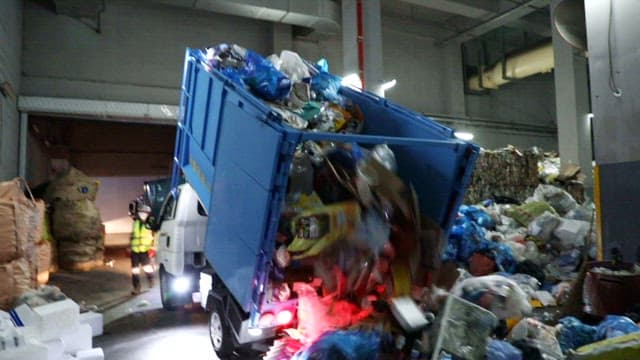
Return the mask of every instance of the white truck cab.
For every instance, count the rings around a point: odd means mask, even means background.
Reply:
[[[159,216],[160,227],[157,233],[157,259],[159,263],[160,288],[163,307],[167,309],[172,309],[192,302],[192,293],[198,291],[200,270],[206,265],[204,250],[205,235],[207,226],[207,214],[196,193],[189,184],[181,184],[178,189],[177,195],[173,192],[168,194],[162,206]]]

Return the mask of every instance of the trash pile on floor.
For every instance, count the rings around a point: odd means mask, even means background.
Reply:
[[[501,201],[523,202],[531,194],[538,185],[543,184],[555,185],[567,191],[580,203],[585,202],[583,181],[584,177],[579,166],[570,163],[561,168],[560,158],[554,153],[542,152],[538,147],[522,150],[511,145],[502,149],[492,150],[482,149],[476,165],[471,183],[465,195],[465,203],[472,204],[479,203],[487,199],[494,199]]]
[[[29,292],[21,297],[22,304],[16,307],[9,312],[0,311],[0,360],[13,360],[18,359],[41,360],[104,360],[102,348],[92,348],[92,337],[101,335],[103,330],[103,321],[101,313],[85,312],[81,313],[78,304],[65,297],[57,287],[44,286],[39,289]]]
[[[604,359],[613,354],[640,358],[640,334],[630,317],[603,317],[598,295],[603,292],[599,282],[605,276],[636,276],[635,269],[618,269],[607,264],[587,270],[585,284],[592,284],[583,301],[593,308],[590,326],[571,316],[560,316],[559,306],[570,302],[574,284],[580,284],[580,266],[596,254],[593,204],[583,203],[577,168],[560,171],[558,161],[535,150],[521,152],[514,148],[483,153],[467,198],[472,206],[460,206],[457,220],[445,240],[443,230],[420,210],[413,184],[406,184],[397,172],[396,155],[388,146],[306,141],[298,147],[290,168],[287,192],[278,228],[265,305],[296,303],[295,314],[263,312],[258,324],[262,327],[279,327],[279,335],[263,359],[425,359],[431,355],[435,359]],[[222,44],[202,52],[202,61],[261,99],[291,127],[302,130],[358,133],[367,123],[360,110],[339,94],[340,79],[330,74],[325,62],[313,64],[288,51],[266,58],[240,46]]]
[[[394,247],[397,237],[382,245],[380,254],[367,258],[366,251],[348,259],[345,255],[332,258],[333,267],[315,268],[315,274],[325,274],[315,287],[307,283],[294,283],[293,290],[298,296],[297,327],[286,330],[265,355],[265,359],[388,359],[401,358],[424,359],[436,353],[454,359],[579,359],[640,358],[640,328],[636,323],[640,315],[632,306],[640,302],[640,297],[630,300],[625,308],[617,309],[618,316],[597,308],[585,315],[592,325],[584,323],[572,316],[561,317],[560,305],[565,303],[578,276],[584,253],[593,259],[595,248],[593,204],[579,204],[563,189],[549,185],[540,185],[523,204],[498,204],[491,200],[475,206],[461,206],[458,219],[451,231],[442,260],[445,265],[440,270],[459,267],[448,286],[439,287],[434,283],[421,285],[411,274],[411,265],[406,266],[407,277],[403,279],[391,270],[399,259]],[[589,287],[589,276],[619,276],[630,287],[640,276],[640,268],[613,266],[607,263],[594,263],[589,269],[585,286]],[[585,292],[583,302],[594,306],[594,285]],[[348,260],[355,262],[356,274],[344,273]],[[374,262],[369,273],[364,272],[368,261]],[[358,287],[362,278],[370,286]],[[324,249],[312,253],[325,257]],[[337,285],[330,289],[325,288],[327,283]],[[378,281],[386,275],[388,281]],[[352,258],[367,259],[360,262]],[[287,259],[296,257],[282,255]]]

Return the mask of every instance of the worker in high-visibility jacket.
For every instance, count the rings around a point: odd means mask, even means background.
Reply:
[[[130,239],[131,261],[131,268],[133,291],[131,293],[135,295],[140,293],[141,289],[140,272],[140,267],[144,272],[149,282],[149,289],[153,288],[154,270],[151,260],[154,250],[154,237],[152,232],[146,223],[151,210],[149,206],[145,205],[138,205],[133,213],[133,227]]]

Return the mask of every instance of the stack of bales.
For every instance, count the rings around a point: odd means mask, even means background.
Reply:
[[[469,204],[476,204],[496,196],[506,196],[523,202],[528,194],[532,193],[540,183],[539,177],[538,162],[544,158],[542,152],[536,148],[521,151],[510,145],[509,147],[497,150],[483,150],[478,158],[471,183],[466,193],[464,203]]]
[[[104,230],[99,211],[94,203],[99,185],[98,181],[87,176],[76,168],[71,169],[57,178],[50,183],[45,193],[45,199],[50,205],[52,209],[51,224],[52,235],[56,243],[56,253],[57,263],[60,268],[75,271],[86,271],[103,264],[104,242]]]
[[[27,291],[37,286],[38,274],[46,266],[48,271],[48,264],[41,265],[39,250],[46,249],[46,245],[42,245],[42,233],[44,217],[44,202],[35,200],[32,196],[25,196],[25,190],[31,194],[24,180],[17,178],[13,180],[0,183],[0,309],[7,309],[11,308],[15,299]]]

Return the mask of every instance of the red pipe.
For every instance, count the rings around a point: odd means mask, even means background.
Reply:
[[[362,0],[357,0],[357,34],[358,56],[358,70],[359,76],[361,80],[363,90],[365,87],[364,64],[364,30],[363,19]]]

